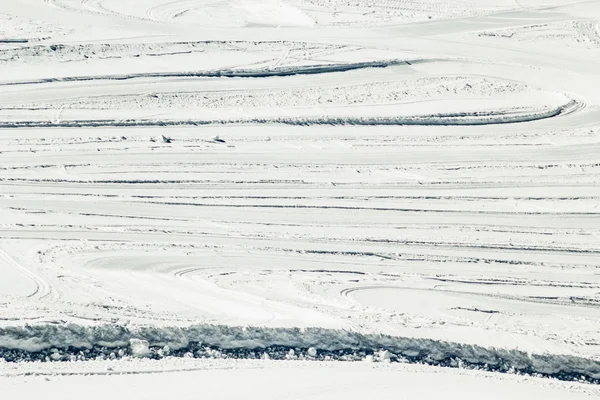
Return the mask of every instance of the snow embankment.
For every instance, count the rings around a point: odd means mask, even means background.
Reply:
[[[493,371],[537,375],[566,380],[581,380],[600,384],[600,362],[574,356],[550,354],[530,354],[522,351],[491,348],[418,338],[397,337],[318,328],[263,328],[198,325],[183,328],[175,327],[140,327],[134,328],[116,325],[86,326],[66,324],[12,327],[0,328],[0,356],[7,361],[42,360],[75,360],[95,358],[117,358],[127,356],[160,358],[167,355],[176,356],[213,358],[241,358],[359,360],[370,359],[386,362],[407,362],[452,367],[465,367]]]

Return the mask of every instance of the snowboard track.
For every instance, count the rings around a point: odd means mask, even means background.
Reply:
[[[236,327],[203,324],[186,327],[129,327],[118,325],[85,326],[72,324],[49,324],[0,328],[0,357],[7,362],[36,361],[60,361],[94,359],[111,359],[131,356],[130,339],[147,340],[150,347],[149,358],[161,358],[167,354],[174,357],[251,359],[266,358],[281,360],[303,359],[312,360],[359,361],[370,355],[378,360],[457,368],[465,368],[551,378],[567,381],[577,381],[600,385],[600,362],[571,355],[543,354],[532,354],[517,350],[491,348],[420,338],[399,337],[377,334],[363,334],[355,332],[320,328],[270,328]],[[311,347],[317,350],[317,355],[310,356],[308,351]]]

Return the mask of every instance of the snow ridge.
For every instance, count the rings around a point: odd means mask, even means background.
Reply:
[[[278,328],[234,327],[202,324],[185,327],[130,327],[118,325],[85,326],[73,324],[10,327],[0,328],[0,357],[9,362],[32,360],[52,361],[98,358],[116,358],[134,355],[139,356],[134,350],[147,341],[148,350],[144,349],[143,356],[158,358],[168,355],[175,356],[221,358],[255,358],[290,359],[299,358],[323,360],[345,360],[350,361],[372,359],[383,361],[417,363],[448,367],[462,367],[509,373],[515,373],[548,377],[569,381],[578,380],[600,385],[600,362],[575,356],[551,354],[530,354],[517,350],[491,348],[419,338],[398,337],[378,334],[364,334],[348,331],[317,328]]]
[[[574,113],[585,106],[576,100],[571,100],[565,104],[544,110],[518,111],[505,110],[436,114],[417,116],[383,117],[354,117],[348,116],[310,117],[241,118],[212,120],[176,119],[169,120],[131,119],[63,120],[59,122],[51,121],[0,121],[0,128],[33,128],[52,127],[71,128],[94,127],[114,127],[191,126],[233,124],[277,124],[297,126],[325,125],[340,126],[352,125],[359,126],[409,125],[414,126],[473,126],[530,122]]]

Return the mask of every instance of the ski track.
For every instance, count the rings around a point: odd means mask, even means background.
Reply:
[[[370,68],[386,68],[392,66],[406,64],[410,65],[423,62],[429,62],[433,60],[382,60],[378,61],[325,65],[314,65],[303,67],[292,67],[274,68],[266,70],[245,70],[241,69],[233,70],[200,71],[153,73],[118,75],[94,76],[79,76],[56,78],[50,78],[31,81],[4,82],[0,83],[0,86],[29,85],[58,82],[72,82],[106,80],[126,80],[140,78],[165,78],[184,77],[207,78],[256,78],[281,77],[299,75],[325,74],[329,73],[350,71],[359,69]]]
[[[229,2],[142,0],[46,0],[35,6],[24,0],[0,3],[0,15],[27,17],[37,25],[9,18],[0,30],[0,269],[15,285],[0,283],[0,362],[92,360],[125,360],[133,354],[132,338],[149,341],[148,358],[258,359],[324,361],[374,360],[497,372],[600,384],[600,137],[598,81],[600,9],[596,3],[547,0],[497,3],[396,1],[350,3],[334,0],[275,2]]]

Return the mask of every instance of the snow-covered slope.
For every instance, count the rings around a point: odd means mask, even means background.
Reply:
[[[597,2],[556,0],[482,1],[393,0],[351,2],[334,0],[244,0],[208,2],[192,0],[3,0],[0,4],[0,361],[0,394],[8,388],[35,396],[46,389],[148,385],[141,397],[159,396],[156,385],[175,385],[181,396],[193,396],[180,381],[210,380],[212,390],[230,380],[251,381],[269,375],[285,383],[297,374],[306,381],[307,398],[317,398],[335,387],[334,396],[391,396],[404,384],[390,380],[393,375],[410,382],[405,390],[414,398],[418,387],[448,385],[447,395],[479,397],[492,377],[498,396],[509,391],[522,398],[597,395],[600,369],[600,74],[600,7]],[[111,371],[157,372],[180,371],[175,375],[114,377]],[[30,374],[62,374],[60,381],[33,379],[34,385],[22,386]],[[279,389],[264,382],[261,398],[278,397]],[[365,376],[342,388],[339,378],[345,373]],[[109,376],[86,378],[78,376],[92,370]],[[319,366],[325,373],[315,376],[307,369]],[[364,387],[366,379],[374,383],[373,395]],[[239,373],[211,370],[240,367]],[[238,395],[232,386],[222,397]]]

